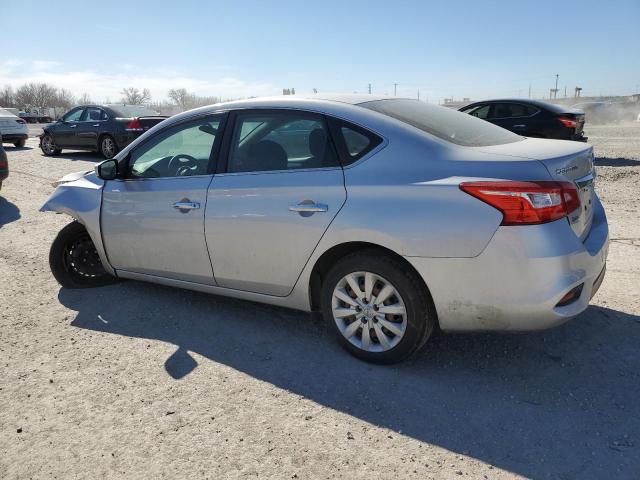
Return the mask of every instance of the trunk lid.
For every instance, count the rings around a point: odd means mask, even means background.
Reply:
[[[528,138],[523,141],[509,144],[480,148],[483,152],[537,160],[541,162],[554,180],[563,181],[571,181],[576,185],[581,203],[580,207],[569,214],[568,220],[575,234],[582,240],[586,238],[590,230],[593,218],[595,175],[593,148],[589,145],[581,142]]]

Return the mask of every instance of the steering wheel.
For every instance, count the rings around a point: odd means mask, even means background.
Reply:
[[[191,175],[195,173],[197,169],[198,165],[198,161],[193,157],[189,155],[185,154],[178,154],[172,158],[169,162],[168,167],[169,172],[174,172],[175,170],[177,176],[182,176]]]

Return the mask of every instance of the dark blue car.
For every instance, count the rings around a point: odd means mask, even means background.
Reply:
[[[96,151],[106,158],[111,158],[120,150],[145,131],[167,118],[145,106],[137,105],[112,104],[92,105],[75,107],[68,112],[59,120],[44,127],[40,140],[40,147],[45,155],[52,156],[59,154],[63,149],[85,150]]]

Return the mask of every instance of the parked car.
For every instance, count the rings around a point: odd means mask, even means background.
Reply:
[[[8,177],[9,173],[9,169],[7,156],[5,151],[2,145],[3,140],[1,132],[0,135],[0,189],[1,191],[3,181]]]
[[[17,147],[24,147],[28,136],[28,128],[26,124],[26,121],[18,117],[5,109],[0,108],[0,134],[3,138],[2,142],[7,143],[12,143]]]
[[[45,155],[50,156],[58,155],[63,149],[86,150],[97,151],[106,158],[111,158],[120,150],[143,133],[166,118],[146,106],[136,105],[106,104],[102,105],[92,105],[76,107],[67,112],[60,120],[43,128],[43,133],[40,138],[40,147]]]
[[[343,347],[364,360],[383,363],[401,360],[422,347],[437,324],[443,331],[536,330],[560,324],[584,311],[603,278],[608,247],[608,227],[604,210],[594,190],[593,149],[585,143],[525,138],[469,115],[415,100],[367,96],[304,99],[297,96],[229,102],[176,115],[134,141],[113,159],[100,163],[93,173],[80,172],[64,178],[41,210],[69,213],[77,220],[62,229],[50,248],[50,266],[55,277],[66,289],[96,286],[130,278],[304,310],[321,310]]]
[[[520,135],[530,137],[582,141],[587,142],[587,137],[582,136],[585,117],[584,113],[571,108],[536,100],[514,99],[499,99],[472,103],[459,109],[460,111],[490,122]]]

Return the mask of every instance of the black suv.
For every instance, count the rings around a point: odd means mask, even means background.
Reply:
[[[587,137],[583,137],[584,113],[572,108],[535,100],[511,99],[499,99],[472,103],[459,109],[461,111],[485,120],[523,136],[581,141],[586,141]]]

